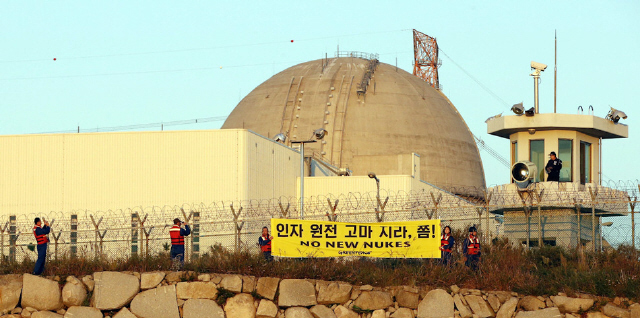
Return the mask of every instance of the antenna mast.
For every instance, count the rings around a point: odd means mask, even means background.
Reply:
[[[414,54],[414,66],[413,75],[423,79],[425,81],[431,86],[437,89],[440,89],[438,74],[438,69],[442,63],[438,56],[438,48],[436,39],[414,29],[413,32]]]
[[[557,91],[557,31],[555,31],[555,51],[554,70],[554,113],[556,113],[556,109]]]

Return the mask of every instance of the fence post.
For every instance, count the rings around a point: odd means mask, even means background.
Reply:
[[[149,231],[144,230],[145,240],[146,247],[145,248],[145,256],[148,257],[149,243],[149,237],[151,233],[151,232],[154,228],[154,226],[151,226],[149,229]]]
[[[148,214],[145,214],[144,218],[139,220],[139,232],[140,230],[139,237],[140,239],[144,238],[146,234],[145,225],[145,223],[148,217]],[[140,255],[147,255],[147,253],[145,250],[145,246],[141,241],[140,248]]]
[[[189,246],[189,241],[188,239],[185,243],[184,260],[185,262],[189,260],[190,259]],[[183,208],[179,208],[182,213],[186,223],[188,223],[193,215],[193,211],[190,211],[190,213],[187,217],[187,215]]]
[[[542,229],[541,208],[541,200],[544,193],[544,189],[543,189],[539,192],[534,192],[537,203],[538,221],[538,248],[542,248],[543,244]]]
[[[78,219],[77,214],[72,214],[71,217],[70,239],[70,253],[72,258],[76,256],[77,251],[78,223]]]
[[[286,219],[288,218],[289,209],[290,207],[290,203],[287,203],[287,205],[286,209],[284,209],[281,202],[278,202],[278,204],[280,208],[282,217]]]
[[[243,209],[241,206],[237,213],[234,207],[233,206],[233,202],[230,206],[232,213],[234,217],[235,229],[235,252],[238,252],[240,247],[241,241],[240,233],[242,228],[244,224],[244,221],[239,223],[238,219]]]
[[[581,222],[581,204],[577,203],[577,201],[575,198],[573,199],[577,215],[578,231],[577,243],[576,248],[580,249],[582,245],[581,242],[581,227],[582,229]]]
[[[138,254],[138,226],[139,218],[138,214],[134,212],[131,216],[131,255],[133,256]]]
[[[378,222],[383,222],[385,213],[386,213],[385,208],[388,202],[389,198],[390,197],[386,197],[384,203],[382,203],[379,196],[376,198],[378,207],[375,210],[376,218]]]
[[[191,243],[192,257],[196,260],[199,256],[199,243],[200,235],[199,237],[200,216],[200,212],[194,211],[193,214],[192,230],[191,239]]]
[[[99,230],[99,226],[104,218],[102,217],[101,216],[98,222],[96,222],[92,214],[90,217],[95,228],[95,245],[96,257],[101,256],[102,254],[102,244],[103,238],[106,233],[106,229],[103,235],[100,235]]]
[[[493,236],[491,235],[490,234],[490,228],[489,205],[492,197],[493,191],[492,189],[491,192],[487,192],[485,189],[485,201],[486,221],[486,231],[488,236]],[[487,237],[487,239],[490,239],[490,237]],[[488,241],[485,241],[485,243],[488,243]]]
[[[9,224],[10,224],[9,228],[10,240],[9,254],[9,258],[11,262],[15,262],[16,258],[16,244],[17,238],[19,234],[15,232],[18,230],[17,229],[16,224],[16,215],[11,215],[10,218]]]
[[[4,239],[5,233],[7,230],[9,222],[6,222],[4,226],[2,227],[0,227],[0,258],[0,264],[4,265],[5,261],[4,246]]]
[[[592,220],[592,237],[591,235],[592,243],[592,248],[593,252],[596,252],[596,246],[595,227],[595,222],[596,224],[595,215],[595,202],[597,194],[597,190],[596,193],[593,192],[592,187],[589,187],[589,191],[592,202],[592,216],[591,214]]]
[[[631,211],[631,216],[632,236],[632,246],[635,252],[636,245],[635,242],[635,219],[634,212],[636,204],[636,202],[635,202],[637,197],[634,197],[633,202],[632,201],[630,197],[629,198],[629,203]],[[639,186],[639,191],[640,189],[640,184]]]
[[[339,204],[339,199],[336,199],[334,205],[328,197],[327,200],[331,213],[327,213],[328,220],[334,222],[337,220],[337,215],[335,212],[337,208],[338,202]]]

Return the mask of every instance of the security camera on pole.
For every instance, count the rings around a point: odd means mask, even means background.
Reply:
[[[300,143],[300,156],[301,154],[300,164],[300,219],[304,219],[304,165],[305,167],[304,158],[304,143],[314,143],[318,141],[323,139],[328,132],[323,128],[319,128],[314,131],[313,134],[309,140],[297,141],[291,141],[291,145],[292,144]],[[284,142],[284,139],[281,137],[279,138],[283,140],[280,142]],[[281,134],[277,134],[276,137],[280,136]]]
[[[534,102],[535,114],[539,113],[539,98],[538,87],[540,75],[541,71],[542,72],[547,68],[546,64],[539,63],[537,62],[531,61],[531,69],[534,71],[529,75],[534,77]]]

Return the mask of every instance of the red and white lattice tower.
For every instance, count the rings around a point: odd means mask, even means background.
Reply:
[[[437,89],[440,89],[438,74],[438,69],[441,64],[441,62],[438,57],[438,47],[436,39],[414,29],[413,32],[414,54],[414,67],[413,74],[423,79],[433,87]]]

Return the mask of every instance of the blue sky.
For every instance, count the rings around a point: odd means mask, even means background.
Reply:
[[[509,105],[523,101],[527,108],[533,106],[533,82],[528,64],[533,60],[550,65],[542,76],[540,90],[541,112],[553,112],[554,29],[558,32],[558,113],[576,113],[577,107],[593,105],[596,115],[605,116],[609,105],[627,112],[630,139],[605,140],[603,155],[604,180],[627,180],[640,178],[634,159],[640,156],[635,127],[640,123],[636,94],[640,69],[640,1],[417,1],[321,2],[299,1],[184,1],[7,1],[0,11],[0,135],[46,132],[163,122],[187,119],[227,116],[243,96],[277,72],[296,64],[334,54],[336,49],[379,53],[381,62],[395,64],[410,72],[412,68],[412,28],[437,38],[443,52],[440,79],[444,92],[462,114],[473,133],[481,137],[494,149],[508,157],[509,141],[486,134],[485,118],[501,113],[509,114]],[[508,182],[506,168],[481,150],[488,185]],[[168,129],[217,129],[222,121],[173,127]],[[476,80],[498,97],[489,93]]]

